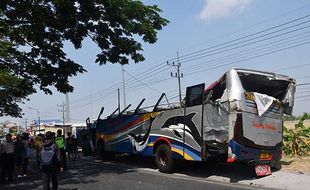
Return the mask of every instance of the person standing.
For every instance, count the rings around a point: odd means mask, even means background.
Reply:
[[[30,147],[31,145],[29,141],[29,135],[28,133],[24,133],[23,136],[23,143],[25,151],[25,152],[23,160],[23,165],[22,172],[24,177],[26,177],[28,174],[28,170],[29,158],[31,153],[31,149]]]
[[[73,152],[74,158],[80,158],[80,156],[78,152],[78,148],[79,142],[77,138],[73,135],[72,134],[73,148]]]
[[[36,159],[38,167],[40,167],[40,161],[39,157],[40,155],[40,151],[42,147],[43,143],[43,137],[38,135],[37,137],[36,135],[34,142],[35,140],[34,144],[34,148],[36,153]]]
[[[51,132],[47,132],[45,136],[45,140],[41,149],[40,154],[40,161],[42,174],[43,184],[43,190],[49,190],[50,188],[50,182],[52,182],[52,186],[53,190],[57,190],[58,188],[58,181],[57,176],[60,170],[61,172],[62,170],[62,165],[60,153],[59,149],[57,147],[53,141],[53,138]]]
[[[21,134],[17,135],[17,138],[14,144],[15,145],[14,148],[15,157],[16,171],[17,177],[22,177],[22,172],[23,162],[25,155],[25,148],[23,140],[21,135],[19,135]]]
[[[66,145],[66,152],[67,150],[69,160],[71,160],[72,157],[73,159],[73,139],[70,132],[67,132]]]
[[[6,140],[1,144],[1,149],[0,147],[2,159],[1,160],[2,171],[1,172],[1,178],[0,176],[1,181],[0,182],[3,183],[5,182],[6,177],[8,177],[8,180],[11,181],[13,180],[13,176],[15,161],[14,147],[15,147],[14,143],[12,139],[12,135],[11,134],[7,134],[6,136]]]
[[[60,152],[60,154],[62,161],[63,165],[63,169],[66,170],[67,168],[66,154],[65,147],[65,139],[63,135],[62,134],[62,130],[60,129],[57,130],[57,135],[55,139],[55,141],[56,145]]]

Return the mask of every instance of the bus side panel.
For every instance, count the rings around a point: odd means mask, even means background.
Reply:
[[[184,108],[180,108],[169,110],[164,111],[157,115],[152,124],[151,137],[149,143],[151,146],[155,144],[157,139],[167,139],[170,143],[170,147],[176,158],[183,158],[187,160],[201,160],[201,145],[200,147],[201,135],[200,133],[201,129],[201,113],[202,109],[201,104],[200,106],[196,106],[186,110],[186,114]]]
[[[141,150],[137,150],[137,146],[144,146],[147,142],[147,136],[149,136],[151,123],[151,118],[155,117],[158,112],[154,112],[152,113],[130,115],[122,116],[118,118],[114,118],[103,120],[99,120],[97,127],[97,140],[102,140],[105,146],[105,150],[114,152],[125,153],[129,153],[133,154]]]

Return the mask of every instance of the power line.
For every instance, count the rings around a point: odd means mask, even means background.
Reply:
[[[282,51],[283,50],[283,47],[282,49],[271,52],[266,53],[263,55],[267,54],[270,54],[274,52]],[[240,62],[243,61],[248,60],[254,58],[252,57],[249,58],[241,60],[239,60]],[[189,74],[198,73],[196,72],[191,72],[193,73],[189,73]],[[139,87],[142,85],[138,86],[131,86],[134,87]],[[260,56],[264,56],[262,55],[258,55],[254,57]],[[168,79],[163,79],[165,80],[161,80],[164,81]],[[288,46],[287,48],[284,48],[284,49],[288,49]],[[219,65],[220,67],[224,65]],[[293,48],[291,47],[289,47],[289,48]],[[97,98],[100,99],[100,98],[101,97]],[[231,64],[233,63],[228,63]],[[300,45],[299,43],[298,45]],[[225,65],[227,65],[226,63]]]
[[[145,86],[150,89],[160,94],[162,93],[157,90],[151,87],[147,84],[141,81],[135,77],[125,70],[124,71],[125,73],[129,75],[129,76],[133,78],[144,86]]]
[[[302,98],[309,97],[310,97],[310,94],[307,95],[299,96],[296,97],[296,99]]]
[[[188,56],[188,55],[197,54],[197,52],[202,52],[215,47],[219,47],[225,44],[228,44],[234,42],[240,41],[241,39],[245,39],[255,35],[260,34],[264,32],[273,30],[273,29],[281,27],[295,22],[306,18],[310,16],[310,15],[307,15],[300,18],[295,19],[285,23],[257,32],[243,37],[237,38],[237,39],[222,43],[218,45],[208,48],[195,52],[181,56],[179,56],[183,58],[187,56],[188,59]],[[304,22],[296,24],[280,30],[274,31],[270,33],[265,34],[260,36],[255,36],[257,37],[249,39],[233,44],[228,45],[230,46],[222,47],[222,49],[224,48],[231,47],[237,44],[243,43],[251,40],[256,39],[281,31],[307,23],[308,21],[304,21]],[[149,78],[149,74],[152,73],[154,73],[154,71],[160,71],[156,73],[160,73],[164,68],[164,66],[162,64],[158,64],[153,67],[153,69],[147,71],[142,74],[145,79],[146,78]],[[106,90],[105,93],[99,93],[98,96],[103,96],[103,94],[110,93],[114,91],[115,91],[116,88],[113,86],[109,89],[108,93]],[[289,31],[290,32],[294,32],[294,31],[304,29],[305,27],[301,28],[300,28],[293,31]],[[139,77],[136,77],[136,80],[137,79],[143,80],[140,77],[143,77],[141,76]],[[196,59],[202,57],[198,57],[195,55],[196,57],[191,57]],[[258,41],[254,42],[251,42],[251,44],[254,43],[258,43]],[[279,35],[284,35],[288,33],[283,33]],[[274,36],[270,38],[275,38],[275,36]],[[222,52],[216,52],[217,54]],[[269,39],[264,39],[265,41]],[[136,83],[132,83],[130,84],[134,84]],[[187,61],[188,62],[190,60],[187,60]],[[228,49],[224,50],[227,51],[227,50]],[[250,44],[245,44],[248,45]],[[217,50],[212,50],[215,51]],[[206,53],[205,51],[204,54]],[[116,83],[119,84],[121,83]]]
[[[103,97],[103,96],[115,91],[116,87],[112,86],[109,91],[105,91],[104,93],[98,95],[99,97]],[[157,72],[157,74],[161,73],[162,70],[166,70],[165,69],[163,65],[157,65],[154,70],[159,72]],[[303,17],[302,17],[277,26],[271,28],[276,28],[278,26],[283,26],[288,23],[292,23],[297,21],[295,20],[300,20],[310,16],[308,15]],[[263,32],[261,31],[244,37],[239,38],[235,40],[230,41],[222,44],[227,44],[235,41],[239,39],[244,39],[249,36],[252,36],[258,33]],[[281,50],[277,50],[275,51],[269,52],[255,56],[254,57],[257,57],[270,54],[275,52],[282,51],[283,51],[283,47]],[[305,22],[297,24],[294,25],[286,28],[286,29],[298,26],[310,21],[305,21]],[[292,32],[304,29],[305,28],[310,26],[305,26],[307,27],[304,27],[289,31],[290,32]],[[270,35],[270,32],[269,34],[265,34],[251,39],[250,40],[256,39],[263,36]],[[144,73],[144,78],[149,78],[151,77],[147,74],[149,73]],[[253,56],[252,57],[241,60],[242,61],[248,60],[253,58]],[[280,34],[281,36],[286,34],[289,32],[284,33]],[[302,45],[303,44],[299,44],[294,46],[295,47]],[[270,28],[262,31],[264,31],[271,30]],[[136,79],[142,80],[140,79],[141,75],[139,78],[137,76]],[[137,82],[132,82],[133,86]],[[264,39],[264,41],[271,40],[269,39]],[[199,52],[207,50],[205,49],[203,50],[202,50]],[[289,47],[286,48],[292,48],[293,46]],[[275,38],[275,36],[271,36],[274,38]],[[274,31],[273,33],[276,32],[278,31]],[[245,39],[243,42],[246,42]],[[254,42],[257,43],[258,43],[258,41]],[[280,30],[282,31],[285,29]],[[236,42],[235,44],[232,45],[236,45]],[[250,39],[246,40],[249,41],[249,40]],[[237,42],[240,43],[242,43],[241,42]],[[227,50],[228,49],[224,50],[227,51]],[[223,65],[222,63],[221,67]],[[151,72],[150,69],[149,72]],[[218,51],[217,54],[219,53]],[[184,57],[186,56],[181,56]],[[228,63],[231,64],[233,63]],[[196,73],[198,72],[193,72]],[[270,36],[269,38],[271,38]],[[253,43],[252,41],[251,43]],[[249,45],[248,43],[247,45]],[[230,46],[232,46],[231,44]],[[239,46],[238,48],[240,48]],[[209,47],[208,49],[210,49]],[[205,53],[207,52],[203,52]],[[222,53],[221,51],[220,53]],[[152,76],[154,76],[153,74]]]
[[[225,66],[231,65],[235,63],[238,63],[250,60],[256,58],[268,55],[279,52],[287,50],[293,48],[308,44],[310,43],[310,41],[308,41],[303,43],[302,43],[289,46],[289,47],[282,48],[277,50],[274,50],[269,52],[263,53],[256,55],[241,59],[236,61],[232,61],[227,63],[219,64],[215,66],[206,68],[207,69],[201,69],[197,71],[193,72],[187,73],[187,75],[190,75],[198,73],[205,71],[214,69],[219,68]]]
[[[288,67],[280,69],[274,70],[278,72],[279,71],[289,70],[298,68],[308,66],[310,66],[310,63],[306,63],[308,64],[303,64],[301,65]]]
[[[244,51],[240,52],[235,52],[232,54],[226,56],[222,56],[222,57],[209,60],[207,61],[210,62],[215,62],[221,60],[228,60],[230,61],[235,58],[239,58],[239,60],[242,56],[251,55],[251,53],[258,53],[263,50],[264,51],[272,51],[274,47],[281,46],[279,47],[283,47],[288,42],[295,42],[296,40],[296,39],[285,41],[286,40],[291,38],[293,37],[287,37],[289,38],[283,38],[266,45],[267,44],[265,44],[251,48],[253,49],[248,49]],[[186,67],[185,66],[185,70],[187,70],[191,68],[197,68],[201,69],[201,64],[203,63],[199,63],[192,66]],[[301,34],[306,34],[308,35],[297,39],[297,40],[301,40],[296,42],[303,42],[305,41],[305,37],[308,37],[309,35],[309,31],[306,32]],[[210,65],[211,64],[207,65],[210,66]],[[212,64],[215,65],[217,64]],[[294,37],[296,36],[292,36]],[[279,42],[281,43],[278,43]]]
[[[248,42],[253,40],[251,39],[247,41],[244,41],[227,46],[220,48],[211,50],[202,54],[197,55],[192,57],[191,59],[186,59],[181,61],[184,63],[192,61],[206,57],[215,55],[229,51],[237,49],[251,45],[259,43],[272,39],[285,35],[302,30],[310,27],[310,25],[307,25],[287,32],[279,34],[266,38],[260,40],[256,40],[256,41],[243,44],[242,43]],[[234,47],[235,45],[239,45],[237,44],[241,44],[241,45]],[[257,39],[262,37],[258,37],[254,39]],[[228,49],[227,49],[228,47],[232,47]],[[310,19],[309,21],[306,22],[310,22]],[[263,38],[265,36],[264,34]]]
[[[200,50],[190,53],[180,56],[180,60],[183,61],[184,61],[183,59],[187,58],[192,58],[194,54],[196,57],[195,53],[196,54],[204,52],[205,54],[205,51],[220,47],[224,45],[225,45],[242,40],[256,35],[259,34],[287,25],[306,18],[310,17],[310,15],[305,15],[307,16],[300,17],[284,23],[268,28],[242,37],[225,42]],[[282,29],[269,33],[256,37],[246,40],[244,41],[249,41],[262,37],[275,33],[291,28],[297,26],[310,22],[308,20],[301,23]],[[243,41],[239,42],[234,44],[234,45],[239,44],[245,42]],[[228,45],[230,46],[223,46],[225,47],[229,47],[233,45]],[[172,60],[168,60],[171,61],[176,60],[174,59]]]
[[[297,102],[310,101],[310,99],[304,99],[302,100],[298,100],[294,102]]]
[[[310,83],[301,83],[299,84],[295,85],[297,86],[305,86],[310,85]]]
[[[248,30],[249,29],[257,26],[271,21],[276,20],[279,18],[281,18],[281,19],[285,16],[286,16],[295,12],[300,12],[300,10],[304,9],[310,6],[310,4],[308,3],[304,5],[290,10],[280,14],[268,19],[263,20],[253,24],[254,25],[247,26],[241,29],[236,31],[223,34],[216,37],[212,39],[207,41],[208,42],[204,42],[204,44],[207,43],[209,43],[218,39],[223,39],[221,38],[226,37],[235,34],[240,33],[240,31]],[[171,58],[173,59],[167,60],[170,61],[175,61],[175,58]],[[196,53],[194,52],[190,53],[187,53],[189,54]],[[182,56],[186,56],[187,54],[186,54]],[[189,48],[185,49],[188,50]],[[200,51],[202,50],[197,50]],[[191,49],[193,49],[192,47]]]

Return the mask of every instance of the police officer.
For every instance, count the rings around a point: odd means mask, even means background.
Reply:
[[[55,143],[60,152],[61,159],[63,164],[63,170],[66,170],[67,168],[66,156],[65,147],[65,139],[63,135],[62,136],[62,131],[63,130],[59,129],[57,131],[57,137],[55,139]]]

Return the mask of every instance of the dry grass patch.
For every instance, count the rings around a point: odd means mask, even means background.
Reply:
[[[294,156],[283,156],[280,162],[282,167],[282,169],[287,170],[299,172],[306,173],[310,174],[310,155],[304,157]]]

